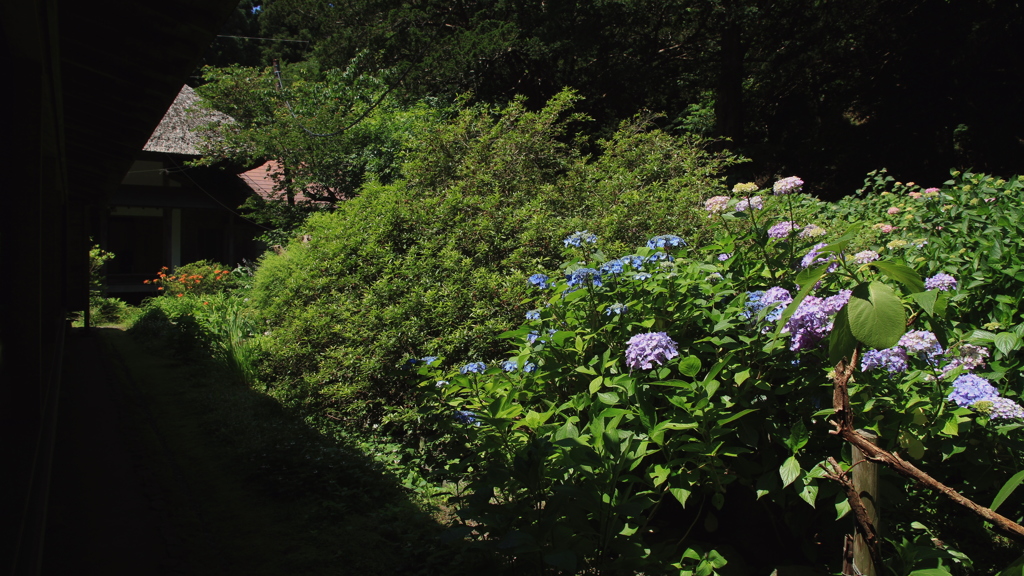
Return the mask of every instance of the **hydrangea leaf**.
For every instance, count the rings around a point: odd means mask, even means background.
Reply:
[[[799,476],[801,472],[800,464],[795,456],[791,456],[779,467],[779,471],[783,484],[783,488],[793,483]]]
[[[1005,355],[1006,355],[1020,347],[1022,339],[1012,332],[1001,332],[996,335],[994,339],[994,343],[997,349]]]
[[[874,281],[869,283],[863,283],[854,288],[847,307],[850,330],[857,340],[869,347],[879,349],[885,349],[896,345],[905,332],[906,320],[902,303],[891,287],[880,282]]]
[[[857,344],[856,338],[851,330],[848,315],[848,305],[837,313],[833,323],[833,328],[829,338],[829,363],[834,366],[841,360],[846,359],[850,359]]]
[[[925,291],[925,285],[920,275],[911,268],[904,265],[886,261],[875,261],[870,264],[877,268],[888,277],[902,284],[907,287],[909,293],[917,293]]]

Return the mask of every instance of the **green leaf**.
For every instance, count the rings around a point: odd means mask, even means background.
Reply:
[[[750,377],[750,369],[746,369],[741,371],[734,374],[734,381],[736,385],[740,385]]]
[[[699,371],[701,367],[701,362],[699,358],[695,356],[688,356],[679,361],[678,367],[679,371],[685,376],[690,377],[694,377]]]
[[[607,391],[598,393],[598,399],[603,403],[609,405],[617,405],[620,401],[618,393],[614,391]]]
[[[819,490],[817,484],[807,484],[800,493],[799,496],[812,507],[815,507],[816,498]]]
[[[669,492],[673,495],[683,508],[685,508],[687,499],[688,500],[692,493],[691,491],[686,489],[680,488],[669,488]]]
[[[793,483],[799,476],[801,472],[800,464],[795,456],[791,456],[779,467],[779,471],[783,484],[783,488]]]
[[[873,281],[869,283],[863,283],[854,288],[847,307],[850,330],[859,341],[871,348],[884,349],[894,346],[905,332],[906,320],[902,303],[891,287],[879,282]]]
[[[888,277],[902,284],[907,287],[909,294],[925,292],[925,285],[919,274],[911,268],[897,263],[886,261],[878,261],[870,263]]]
[[[849,360],[852,356],[857,344],[857,340],[850,328],[848,316],[848,307],[844,307],[836,315],[833,325],[833,329],[829,337],[829,359],[830,365],[835,366],[839,361],[844,359]]]
[[[928,568],[926,569],[921,569],[912,571],[908,576],[952,576],[950,572],[942,568]]]
[[[1005,355],[1019,348],[1021,344],[1021,338],[1012,332],[1001,332],[995,336],[994,343],[997,349]]]
[[[999,491],[993,501],[989,508],[995,511],[1012,493],[1024,480],[1024,471],[1020,471],[1010,478]]]
[[[952,436],[958,435],[959,429],[959,418],[954,415],[948,418],[944,424],[941,433],[945,435]]]

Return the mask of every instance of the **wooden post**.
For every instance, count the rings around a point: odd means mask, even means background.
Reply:
[[[861,498],[868,516],[876,531],[879,531],[878,488],[878,464],[866,459],[863,453],[856,445],[852,445],[852,476],[854,488]],[[877,576],[867,543],[861,534],[857,533],[854,537],[853,556],[854,566],[865,576]],[[873,444],[877,444],[877,435],[871,432],[863,430],[856,430],[857,434],[863,437]]]

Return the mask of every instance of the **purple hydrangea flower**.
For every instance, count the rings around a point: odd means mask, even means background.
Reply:
[[[673,235],[662,235],[651,238],[647,243],[647,247],[653,249],[685,246],[689,245],[681,237]]]
[[[543,274],[538,273],[532,275],[528,278],[528,282],[532,285],[536,287],[541,289],[545,289],[549,287],[548,281],[549,277]]]
[[[839,294],[825,298],[806,296],[797,309],[787,322],[784,330],[791,334],[790,350],[797,351],[808,348],[815,345],[826,337],[832,329],[832,317],[850,300],[851,290],[842,290]]]
[[[582,247],[583,244],[593,244],[597,242],[597,236],[585,230],[581,231],[578,231],[567,237],[564,241],[565,247]]]
[[[770,311],[764,319],[768,322],[775,322],[780,318],[785,306],[791,302],[792,298],[788,291],[780,287],[773,287],[766,291],[755,291],[747,293],[747,300],[745,304],[746,309],[742,314],[745,318],[750,319],[755,318],[762,310],[769,309]]]
[[[716,214],[724,212],[730,200],[729,196],[716,196],[708,199],[705,203],[705,210],[710,214]]]
[[[797,227],[795,223],[791,221],[783,221],[772,226],[768,231],[768,237],[779,239],[784,239],[788,238],[791,232]]]
[[[930,362],[934,361],[936,357],[942,354],[943,350],[936,337],[931,331],[909,331],[901,337],[898,344],[906,349],[908,353],[922,355],[926,357]]]
[[[986,400],[990,401],[998,396],[998,392],[996,388],[989,383],[987,379],[971,374],[963,374],[953,381],[953,390],[948,397],[948,399],[961,407],[969,407],[977,402]]]
[[[908,356],[906,350],[901,347],[898,346],[887,349],[881,350],[870,350],[864,353],[862,360],[861,371],[870,371],[881,367],[891,373],[905,372],[908,368]]]
[[[650,332],[636,335],[629,339],[626,354],[626,364],[631,369],[651,369],[655,364],[662,365],[670,359],[679,355],[674,341],[664,332]]]
[[[790,177],[784,178],[774,183],[772,192],[776,195],[782,195],[799,192],[804,184],[804,181],[798,177],[794,176]]]
[[[939,273],[925,280],[925,285],[926,289],[931,290],[937,289],[943,291],[953,290],[957,288],[957,280],[951,275],[944,273]]]
[[[820,250],[828,244],[823,242],[815,245],[812,248],[801,260],[800,267],[805,269],[818,264],[823,264],[834,259],[834,254],[831,253],[826,256],[820,256]]]
[[[460,370],[460,374],[477,373],[483,373],[487,368],[485,363],[481,362],[473,362],[463,366]]]
[[[732,253],[722,253],[717,256],[718,260],[722,262],[726,261],[732,257]]]
[[[1009,398],[1001,397],[996,397],[986,400],[979,401],[972,407],[979,411],[987,413],[990,418],[996,420],[1024,419],[1024,408]]]
[[[759,210],[763,209],[763,199],[758,196],[750,198],[746,198],[738,202],[735,207],[735,210],[739,212],[744,212],[750,209]]]

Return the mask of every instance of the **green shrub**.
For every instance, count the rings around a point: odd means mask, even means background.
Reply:
[[[701,236],[702,199],[721,190],[720,170],[736,160],[730,156],[708,152],[699,140],[675,138],[651,128],[643,117],[624,124],[616,134],[596,144],[600,152],[591,158],[573,144],[573,127],[586,119],[570,112],[575,96],[565,91],[534,113],[518,100],[503,110],[471,109],[448,122],[424,125],[408,156],[403,179],[391,185],[369,184],[356,198],[340,204],[334,213],[313,215],[302,229],[312,240],[291,243],[283,254],[265,256],[253,283],[252,302],[270,328],[266,372],[280,396],[352,423],[385,420],[399,421],[414,408],[401,363],[413,350],[456,357],[489,356],[497,352],[487,335],[507,329],[522,317],[526,275],[538,266],[553,266],[561,253],[551,247],[572,231],[586,228],[601,234],[612,247],[631,245],[665,229],[684,235]]]

